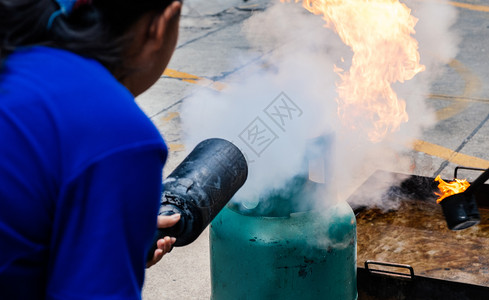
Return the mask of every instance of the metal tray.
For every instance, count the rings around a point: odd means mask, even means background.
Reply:
[[[434,194],[437,184],[433,178],[389,173],[387,177],[397,177],[400,184],[391,188],[384,196],[385,200],[397,203],[397,208],[388,210],[362,207],[353,207],[357,218],[357,241],[358,249],[357,262],[359,299],[485,299],[489,297],[489,185],[485,184],[477,191],[476,196],[481,216],[481,224],[461,231],[452,231],[447,228],[440,205],[436,203]],[[355,198],[368,195],[369,189],[385,177],[388,172],[378,171],[371,176],[347,201],[356,204]]]

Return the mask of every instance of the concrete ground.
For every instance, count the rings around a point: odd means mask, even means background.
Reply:
[[[258,67],[268,53],[276,51],[266,40],[258,49],[250,44],[240,30],[242,24],[254,14],[264,11],[275,2],[267,0],[215,0],[211,1],[185,0],[181,23],[181,32],[178,47],[168,69],[155,86],[137,99],[143,109],[160,129],[170,147],[170,157],[164,173],[168,174],[184,157],[188,149],[182,144],[179,109],[186,98],[202,89],[218,89],[232,76],[238,76],[243,69]],[[413,166],[412,172],[427,176],[441,175],[450,179],[455,165],[489,168],[489,59],[489,0],[460,0],[449,4],[455,7],[459,15],[453,28],[460,36],[459,51],[456,57],[446,66],[443,74],[433,85],[427,100],[429,106],[436,110],[437,124],[424,131],[421,139],[414,145],[412,150]],[[158,264],[147,271],[143,298],[147,300],[160,299],[210,299],[210,282],[208,229],[196,241],[187,247],[176,248]],[[245,56],[236,65],[236,57]]]

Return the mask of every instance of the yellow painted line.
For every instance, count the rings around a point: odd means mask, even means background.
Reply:
[[[164,123],[170,122],[172,120],[180,116],[179,112],[168,112],[164,117],[160,118],[160,121]],[[168,144],[168,147],[171,152],[175,152],[182,151],[186,148],[185,147],[183,144],[177,144],[172,143]]]
[[[467,3],[450,1],[449,4],[456,7],[470,10],[484,12],[489,12],[489,6],[480,5],[476,5]]]
[[[477,92],[481,89],[482,85],[481,81],[478,76],[477,76],[467,67],[462,63],[459,61],[455,59],[453,59],[449,64],[449,66],[455,70],[464,80],[465,81],[465,85],[463,95],[465,96],[469,96]]]
[[[209,87],[219,91],[223,90],[225,88],[225,84],[218,82],[216,82],[206,78],[175,70],[171,69],[165,69],[163,76],[181,80],[190,83],[195,84],[206,87]]]
[[[163,74],[163,75],[172,78],[179,79],[186,82],[192,83],[196,83],[202,78],[191,74],[186,73],[166,68]]]
[[[170,151],[174,152],[183,151],[185,148],[186,147],[182,144],[169,144],[168,146]]]
[[[219,82],[213,81],[211,85],[209,86],[212,88],[216,90],[221,91],[225,89],[227,85],[221,82]]]
[[[489,161],[479,158],[459,153],[447,148],[421,140],[417,140],[413,143],[412,148],[416,151],[421,152],[444,159],[455,164],[467,167],[482,168],[489,168]]]
[[[206,87],[209,87],[219,91],[223,90],[225,88],[225,84],[191,74],[167,68],[164,72],[163,76],[180,80],[193,84],[195,84]],[[170,112],[160,119],[161,122],[166,123],[180,116],[179,112]],[[169,144],[168,147],[171,152],[185,151],[185,146],[182,144]]]
[[[480,79],[476,75],[471,72],[472,71],[459,61],[454,58],[448,65],[457,72],[465,82],[464,90],[462,96],[453,99],[453,103],[449,106],[439,110],[436,113],[436,117],[438,121],[445,120],[450,118],[458,114],[467,108],[470,102],[464,101],[458,101],[462,99],[469,97],[481,89],[482,85]]]
[[[476,98],[470,97],[456,96],[441,94],[429,94],[428,97],[433,99],[437,98],[436,99],[452,101],[457,101],[474,102],[485,103],[489,103],[489,98]]]
[[[160,119],[160,120],[164,122],[168,122],[180,116],[181,115],[177,112],[170,112]]]
[[[458,114],[467,108],[467,107],[469,103],[464,101],[455,101],[449,106],[444,108],[437,111],[436,112],[436,119],[439,121],[445,120],[450,118]]]
[[[238,9],[252,9],[260,6],[257,4],[251,4],[253,5],[243,6],[238,7]]]

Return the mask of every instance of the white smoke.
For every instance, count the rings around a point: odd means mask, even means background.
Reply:
[[[301,172],[311,138],[327,135],[333,143],[324,150],[324,158],[327,162],[326,174],[339,197],[345,199],[367,178],[376,170],[381,169],[405,173],[410,173],[411,161],[404,156],[409,142],[421,135],[423,129],[435,123],[434,112],[424,103],[432,81],[440,74],[443,65],[456,55],[457,37],[450,30],[456,19],[455,8],[437,1],[419,2],[412,1],[407,4],[419,20],[415,36],[419,43],[421,62],[428,68],[410,81],[398,84],[394,87],[400,98],[406,100],[409,119],[399,131],[390,135],[380,143],[373,143],[359,133],[342,127],[337,115],[335,83],[340,79],[333,71],[334,64],[348,70],[352,53],[332,30],[324,27],[324,22],[321,17],[310,14],[298,4],[277,4],[253,16],[244,24],[243,31],[253,49],[263,49],[264,44],[276,49],[263,60],[266,67],[249,68],[235,76],[228,88],[220,92],[200,91],[184,102],[181,114],[186,145],[190,149],[205,138],[220,137],[232,141],[246,154],[249,164],[249,176],[247,182],[236,197],[252,203],[272,189],[281,189],[289,179]],[[377,205],[379,196],[392,183],[387,179],[378,187],[372,187],[372,195],[366,195],[364,200]]]

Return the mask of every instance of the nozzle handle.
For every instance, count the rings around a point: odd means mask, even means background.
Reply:
[[[214,138],[202,141],[164,181],[164,188],[159,215],[170,215],[176,213],[182,215],[180,220],[173,228],[163,229],[158,229],[154,240],[167,236],[171,236],[177,239],[174,246],[184,246],[193,242],[209,224],[247,180],[248,168],[244,154],[232,143],[224,139]],[[155,243],[147,257],[152,257],[157,245]]]
[[[168,216],[176,214],[180,214],[180,220],[176,224],[171,227],[167,228],[160,228],[156,231],[152,242],[151,247],[148,253],[146,261],[150,261],[153,258],[154,252],[157,248],[157,241],[167,236],[170,237],[176,237],[180,235],[184,232],[185,228],[184,229],[186,222],[185,217],[178,208],[172,205],[166,205],[164,206],[160,206],[160,210],[159,215]]]
[[[474,192],[478,189],[480,185],[484,184],[489,178],[489,169],[487,169],[478,177],[477,177],[467,189],[465,192],[466,193],[470,193]]]

